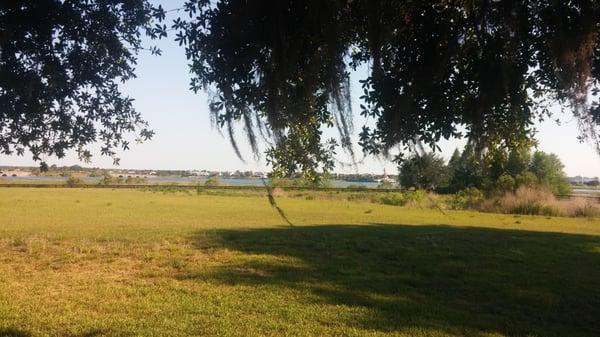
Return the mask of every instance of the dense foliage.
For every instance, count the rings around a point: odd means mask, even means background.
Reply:
[[[360,67],[369,69],[362,81],[361,114],[372,121],[360,131],[360,144],[367,155],[393,154],[402,159],[402,153],[427,145],[434,148],[441,138],[468,137],[472,148],[467,156],[479,163],[490,148],[519,148],[531,142],[534,121],[549,117],[548,104],[556,102],[573,111],[581,125],[581,137],[596,141],[600,115],[596,93],[600,76],[599,29],[600,2],[592,0],[556,1],[534,0],[469,1],[463,0],[406,1],[332,0],[184,0],[181,16],[171,25],[176,40],[185,47],[192,75],[191,90],[207,90],[211,95],[210,109],[215,123],[227,131],[237,153],[241,156],[233,133],[240,122],[257,157],[261,150],[261,138],[266,145],[267,158],[276,176],[289,176],[301,171],[308,180],[318,180],[318,170],[329,171],[334,165],[333,157],[339,143],[353,155],[350,136],[353,129],[350,105],[350,73]],[[158,24],[166,13],[143,0],[57,0],[17,1],[0,2],[0,152],[5,154],[31,152],[36,160],[48,155],[63,156],[68,149],[75,148],[84,160],[91,156],[86,147],[95,140],[103,142],[102,153],[114,157],[116,149],[129,147],[124,134],[137,131],[142,140],[152,135],[129,99],[119,91],[118,83],[134,76],[134,66],[144,32],[152,38],[166,36],[167,26]],[[323,135],[323,127],[338,127],[340,139],[329,139]]]
[[[401,163],[399,176],[400,186],[419,189],[434,190],[441,186],[446,186],[448,182],[448,169],[445,163],[444,159],[434,153],[430,152],[422,155],[414,155]]]
[[[24,154],[28,149],[37,161],[48,155],[64,156],[67,150],[76,148],[81,159],[88,160],[91,154],[87,147],[96,140],[102,143],[101,153],[115,158],[116,150],[128,148],[129,142],[125,137],[127,133],[136,132],[140,141],[153,136],[146,123],[132,105],[133,100],[120,92],[119,83],[133,78],[137,52],[142,49],[141,39],[143,33],[152,38],[166,36],[166,25],[161,26],[152,22],[164,18],[164,10],[152,6],[145,0],[100,0],[80,1],[45,0],[27,1],[9,0],[0,2],[0,154]],[[159,53],[156,48],[150,52]]]
[[[520,187],[530,187],[546,189],[557,195],[566,195],[570,193],[570,184],[563,170],[564,166],[560,160],[555,154],[536,151],[532,155],[528,148],[508,150],[504,149],[497,149],[482,162],[474,162],[469,155],[470,148],[467,146],[454,166],[449,164],[451,178],[449,186],[449,191],[458,191],[465,188],[473,187],[485,190],[490,193],[502,193],[516,190]]]
[[[588,94],[594,93],[600,78],[600,56],[598,43],[600,3],[591,0],[559,1],[450,1],[284,0],[278,1],[188,0],[185,7],[190,19],[176,20],[177,38],[186,47],[187,57],[191,60],[192,89],[212,92],[211,109],[216,122],[227,130],[235,147],[234,122],[241,121],[254,151],[258,153],[258,138],[262,135],[267,140],[269,158],[279,174],[290,174],[299,170],[312,175],[319,168],[330,168],[333,142],[323,138],[322,127],[336,125],[341,132],[341,144],[350,149],[349,135],[350,121],[348,75],[351,70],[366,64],[370,72],[363,80],[361,114],[374,120],[374,125],[362,127],[360,143],[367,154],[387,154],[398,145],[401,154],[423,144],[434,147],[441,138],[465,136],[472,140],[474,157],[479,160],[487,149],[501,146],[518,147],[531,142],[534,121],[548,117],[548,104],[555,102],[573,110],[581,123],[582,137],[597,141],[596,132],[600,116],[597,100],[588,101]]]
[[[539,188],[550,191],[557,195],[566,195],[570,193],[570,184],[563,170],[564,166],[560,160],[555,154],[536,151],[532,154],[528,147],[510,150],[502,149],[493,149],[482,161],[475,159],[473,147],[468,143],[461,153],[457,148],[446,165],[442,158],[433,153],[426,153],[422,155],[415,154],[403,161],[399,169],[400,173],[399,178],[401,186],[408,189],[421,189],[457,193],[470,189],[482,190],[490,194],[501,194],[515,191],[521,187]]]

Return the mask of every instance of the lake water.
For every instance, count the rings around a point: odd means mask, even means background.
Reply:
[[[146,183],[191,183],[202,184],[208,179],[201,177],[150,177],[146,178]],[[262,186],[263,184],[262,179],[243,179],[219,178],[221,185],[234,186]],[[15,181],[33,182],[38,181],[50,181],[63,182],[67,180],[67,177],[47,176],[23,176],[21,177],[1,177],[4,179]],[[332,187],[344,188],[350,186],[363,186],[369,188],[375,188],[380,184],[376,182],[353,182],[341,180],[332,180]],[[101,179],[98,177],[82,177],[83,180],[87,182],[97,182]]]
[[[600,190],[594,189],[581,189],[576,188],[572,189],[572,191],[573,194],[589,194],[591,195],[600,194]]]
[[[206,180],[206,178],[200,177],[149,177],[145,179],[147,183],[188,183],[203,184]],[[34,182],[37,181],[50,181],[63,182],[67,180],[67,177],[47,176],[24,176],[22,177],[0,177],[3,179],[14,181]],[[262,186],[263,184],[261,179],[244,179],[220,178],[221,185],[232,186]],[[370,188],[375,188],[380,184],[376,182],[358,182],[339,180],[331,180],[332,187],[343,188],[350,186],[360,186]],[[573,194],[586,195],[600,195],[600,190],[574,188],[572,191]],[[81,177],[84,181],[92,183],[100,181],[100,177]],[[268,178],[266,182],[270,182]]]

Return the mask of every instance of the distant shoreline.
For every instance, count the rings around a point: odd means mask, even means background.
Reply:
[[[198,177],[194,176],[190,177],[164,176],[151,176],[145,177],[148,185],[165,184],[193,184],[195,185],[202,184],[208,180],[208,177]],[[67,181],[68,177],[56,176],[43,176],[29,175],[27,176],[18,176],[14,177],[10,176],[4,177],[0,177],[0,183],[3,180],[14,183],[23,183],[54,184],[58,182],[62,183]],[[220,185],[227,186],[263,186],[263,180],[260,178],[225,178],[219,177]],[[376,188],[380,183],[372,181],[350,181],[334,179],[330,181],[333,188],[345,188],[349,187],[364,188]],[[100,181],[100,177],[81,176],[80,178],[88,185],[95,184]],[[271,181],[269,178],[266,178],[267,183]]]

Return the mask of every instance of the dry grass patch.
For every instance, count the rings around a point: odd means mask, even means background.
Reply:
[[[515,193],[511,192],[507,193],[500,198],[488,200],[482,203],[481,210],[488,211],[511,214],[533,215],[554,216],[585,217],[595,217],[600,215],[600,206],[596,199],[580,197],[576,197],[565,199],[557,199],[551,192],[543,190],[524,187],[520,187]]]

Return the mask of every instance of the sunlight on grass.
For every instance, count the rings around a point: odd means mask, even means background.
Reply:
[[[285,198],[278,200],[296,227],[286,227],[264,198],[253,196],[213,196],[184,193],[159,193],[129,190],[0,188],[0,336],[308,336],[597,336],[600,324],[600,220],[521,216],[458,212],[441,212],[344,201]]]

